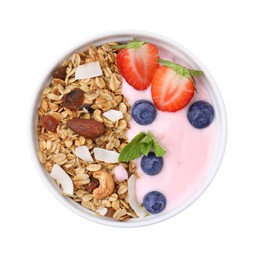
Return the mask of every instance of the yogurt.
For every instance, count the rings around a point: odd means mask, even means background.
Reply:
[[[207,87],[200,79],[196,78],[196,87],[197,91],[188,106],[181,110],[173,113],[168,112],[164,112],[157,110],[157,116],[153,123],[149,125],[139,125],[132,118],[130,122],[130,130],[128,130],[128,138],[130,142],[138,133],[151,131],[160,144],[167,152],[163,157],[164,163],[163,167],[160,173],[154,176],[150,176],[144,173],[140,165],[141,158],[134,160],[140,177],[136,180],[136,194],[138,202],[142,203],[145,195],[151,191],[158,191],[164,194],[167,202],[165,211],[169,211],[181,204],[193,194],[199,186],[203,178],[212,157],[216,142],[217,129],[215,119],[207,128],[201,129],[194,128],[187,119],[187,112],[190,105],[196,101],[201,100],[212,103]],[[127,97],[131,106],[138,100],[144,99],[152,102],[151,91],[150,87],[143,91],[136,90],[125,81],[123,81],[122,91],[124,96]],[[182,65],[184,62],[177,61]]]

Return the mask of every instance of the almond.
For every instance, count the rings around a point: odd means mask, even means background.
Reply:
[[[68,127],[76,133],[87,138],[91,138],[92,139],[101,136],[104,132],[105,131],[104,126],[103,124],[95,120],[91,119],[86,119],[81,118],[77,119],[74,119],[68,120],[67,125],[68,123]]]

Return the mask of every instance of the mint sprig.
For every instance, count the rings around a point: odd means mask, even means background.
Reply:
[[[119,161],[122,162],[128,162],[137,158],[141,156],[142,155],[146,155],[146,157],[152,148],[156,156],[157,157],[161,157],[167,152],[164,148],[160,146],[158,142],[155,138],[149,130],[147,134],[141,132],[132,139],[130,143],[129,143],[124,147],[120,153],[119,157]]]

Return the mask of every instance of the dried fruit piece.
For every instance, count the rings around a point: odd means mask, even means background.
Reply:
[[[117,152],[101,148],[94,148],[94,155],[96,160],[102,161],[108,163],[114,163],[118,162],[118,160],[119,154]]]
[[[48,114],[47,115],[43,115],[40,121],[42,126],[47,130],[52,132],[56,132],[56,129],[59,123],[57,119],[56,119],[52,116]]]
[[[91,155],[87,146],[78,146],[80,147],[76,147],[75,152],[77,157],[78,157],[83,160],[87,162],[89,162],[93,161],[93,159]]]
[[[84,104],[80,106],[79,109],[89,113],[91,114],[95,111],[94,110],[91,106],[91,105],[88,104]]]
[[[101,216],[105,216],[107,213],[108,209],[106,208],[99,208],[101,209],[97,209],[96,212],[100,214]]]
[[[86,119],[80,118],[78,119],[74,119],[68,120],[67,125],[68,123],[68,127],[76,133],[87,138],[91,138],[92,139],[100,136],[104,133],[105,129],[103,124],[95,120],[91,119]]]
[[[81,106],[84,100],[84,93],[81,89],[77,88],[76,88],[69,93],[65,95],[64,94],[63,101],[63,106],[67,108],[68,109],[72,110],[76,110],[77,108]]]
[[[128,174],[126,170],[122,165],[120,165],[116,166],[113,170],[113,171],[115,178],[118,182],[122,182],[127,179],[128,179]]]
[[[93,193],[93,190],[99,186],[99,180],[93,177],[90,177],[90,182],[89,184],[84,186],[85,190],[89,192],[89,193]]]
[[[56,164],[54,164],[52,169],[50,173],[50,176],[56,180],[62,187],[62,189],[64,193],[72,196],[73,194],[74,189],[72,181],[68,174],[58,165]]]
[[[103,116],[104,116],[114,123],[123,118],[123,113],[120,111],[112,109],[109,110],[104,113],[103,112]]]
[[[106,212],[105,216],[110,217],[112,218],[113,216],[116,211],[114,208],[110,207],[109,209],[108,207],[107,214]]]
[[[136,196],[136,175],[134,174],[132,174],[128,180],[128,189],[129,203],[131,207],[140,218],[144,218],[147,214],[146,210],[138,203]]]
[[[66,76],[66,67],[61,66],[59,67],[53,72],[52,76],[53,78],[57,78],[63,80],[65,80]]]
[[[79,65],[76,69],[75,75],[75,79],[82,79],[91,78],[99,76],[103,75],[102,74],[102,70],[98,61],[93,61],[95,62],[86,63],[88,64]]]

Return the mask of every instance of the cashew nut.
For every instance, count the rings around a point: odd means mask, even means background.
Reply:
[[[103,171],[98,171],[93,174],[93,177],[98,179],[99,181],[99,187],[95,189],[94,188],[93,194],[94,198],[98,199],[102,199],[106,198],[112,194],[114,190],[115,186],[113,178],[111,174],[107,172]]]

